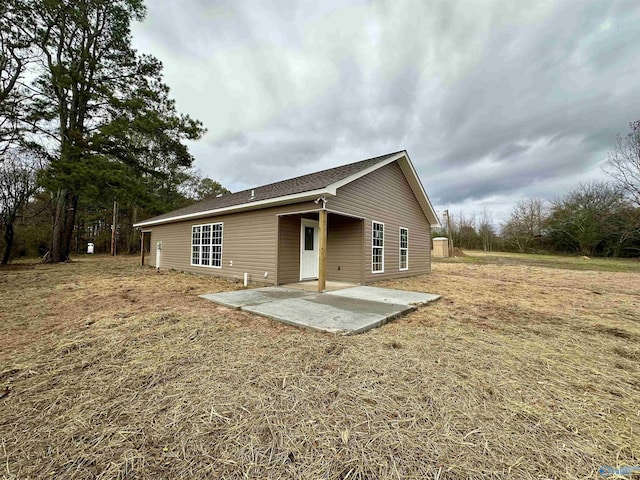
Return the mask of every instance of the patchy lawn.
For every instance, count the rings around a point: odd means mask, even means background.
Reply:
[[[515,260],[475,263],[471,261],[435,263],[432,275],[379,285],[442,294],[444,299],[364,335],[345,337],[300,330],[243,312],[229,310],[198,298],[197,294],[240,288],[238,284],[219,279],[138,267],[134,258],[84,257],[64,265],[22,265],[0,269],[0,397],[0,466],[4,478],[403,478],[594,478],[600,466],[640,465],[640,268],[612,271],[560,268],[560,257],[552,268]]]
[[[509,252],[488,252],[471,250],[463,252],[464,256],[460,256],[449,258],[435,258],[434,261],[445,263],[472,263],[477,264],[520,265],[538,266],[552,268],[577,270],[624,272],[640,272],[640,259],[636,258],[585,257],[577,255],[573,256],[538,254],[525,254]]]

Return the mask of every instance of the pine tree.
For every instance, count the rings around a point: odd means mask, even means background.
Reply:
[[[28,121],[43,147],[49,149],[51,156],[49,167],[42,177],[43,184],[53,193],[55,202],[49,262],[65,261],[69,256],[76,214],[80,196],[98,192],[104,194],[115,185],[142,185],[147,177],[158,178],[191,166],[193,159],[183,141],[198,139],[204,132],[202,124],[188,116],[178,114],[168,88],[162,81],[162,64],[152,56],[139,54],[131,46],[131,22],[143,20],[145,8],[140,0],[29,0],[24,4],[30,20],[21,27],[41,61],[42,69],[31,86],[32,95],[28,103]]]

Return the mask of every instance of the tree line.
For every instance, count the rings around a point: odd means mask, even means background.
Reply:
[[[209,178],[202,178],[192,167],[194,161],[186,143],[201,138],[206,131],[201,122],[178,112],[162,76],[162,63],[152,56],[138,52],[132,47],[131,24],[144,18],[146,11],[142,0],[5,0],[0,5],[0,226],[2,230],[3,263],[7,263],[11,255],[39,255],[49,262],[66,261],[72,252],[82,251],[89,240],[97,244],[97,251],[105,251],[104,238],[111,238],[113,200],[117,199],[119,223],[115,226],[119,249],[130,253],[139,248],[138,234],[131,225],[141,218],[167,211],[206,197],[227,192],[220,184]]]
[[[451,236],[454,246],[461,248],[529,253],[561,253],[588,256],[637,257],[640,253],[640,122],[632,122],[628,134],[619,136],[609,155],[604,170],[610,180],[580,184],[569,192],[550,201],[534,198],[519,201],[513,208],[508,219],[499,225],[495,225],[490,214],[485,210],[480,215],[460,213],[452,215],[450,221],[451,229],[449,233],[446,228],[434,232],[434,236]]]

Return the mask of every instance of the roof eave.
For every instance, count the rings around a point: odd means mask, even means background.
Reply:
[[[440,223],[437,215],[430,201],[406,151],[401,151],[389,158],[331,184],[325,188],[253,202],[188,214],[175,216],[157,220],[151,220],[135,223],[134,227],[145,227],[226,214],[234,213],[309,200],[314,200],[323,195],[336,196],[337,189],[395,161],[399,164],[421,208],[427,219],[433,227],[439,227]]]
[[[269,207],[293,203],[308,200],[314,200],[323,195],[331,195],[335,196],[335,189],[329,187],[310,191],[247,203],[226,207],[170,217],[162,219],[143,221],[132,225],[137,228],[164,224],[226,214],[235,213]]]

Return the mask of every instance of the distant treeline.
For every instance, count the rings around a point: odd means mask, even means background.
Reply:
[[[630,123],[629,133],[619,136],[610,152],[604,170],[611,181],[583,184],[551,201],[532,199],[521,201],[514,206],[509,219],[497,228],[492,223],[490,213],[485,210],[479,217],[462,213],[451,216],[451,233],[444,229],[433,233],[442,236],[452,236],[455,245],[460,248],[540,253],[563,253],[595,256],[640,257],[640,120]]]
[[[535,199],[521,201],[514,207],[508,220],[497,228],[492,223],[490,213],[485,211],[481,215],[451,214],[451,235],[455,246],[465,249],[479,249],[489,251],[509,251],[527,253],[560,253],[593,256],[640,257],[640,209],[613,183],[595,182],[581,185],[565,195],[551,202]],[[450,236],[444,228],[434,232],[434,236]]]
[[[228,190],[215,181],[191,169],[182,169],[160,184],[146,184],[137,191],[129,191],[127,195],[122,191],[86,193],[79,201],[76,208],[75,223],[72,228],[71,253],[85,253],[89,242],[95,243],[95,253],[110,253],[111,245],[114,199],[110,194],[121,193],[116,199],[116,252],[124,254],[140,253],[140,232],[132,224],[153,215],[166,212],[205,199],[228,193]],[[39,170],[20,162],[16,163],[6,158],[0,165],[0,197],[5,196],[3,192],[16,193],[15,182],[18,172],[23,171],[22,178],[26,179],[29,171],[31,185],[25,190],[30,192],[27,200],[16,208],[13,223],[3,221],[4,213],[11,210],[5,207],[0,217],[0,229],[4,234],[0,240],[0,250],[7,261],[21,257],[43,257],[50,249],[52,221],[55,214],[55,194],[39,185],[37,179]],[[11,249],[7,251],[8,242],[7,230],[12,227]]]

